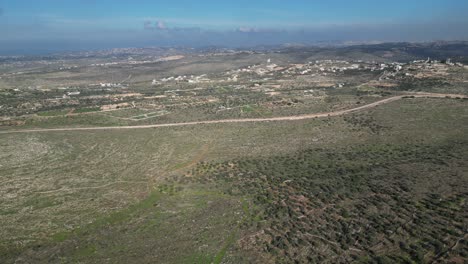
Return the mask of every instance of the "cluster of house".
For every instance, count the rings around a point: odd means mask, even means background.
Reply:
[[[99,83],[99,86],[102,88],[109,88],[122,87],[122,84],[120,83]]]
[[[300,75],[319,74],[325,76],[329,74],[342,73],[346,71],[355,70],[382,71],[381,79],[387,79],[400,73],[408,63],[393,62],[391,63],[381,63],[358,60],[352,62],[340,60],[318,60],[304,64],[292,64],[283,67],[271,62],[271,59],[268,59],[266,64],[261,64],[253,65],[234,70],[228,71],[224,74],[227,78],[219,81],[237,82],[242,74],[254,74],[260,76],[273,76],[277,73],[281,74],[285,77],[296,75]],[[168,82],[183,82],[194,83],[207,82],[211,81],[205,74],[198,76],[186,76],[170,77],[152,81],[152,85],[157,85]],[[408,64],[421,64],[426,65],[420,67],[433,67],[440,62],[429,60],[415,61]],[[443,65],[467,67],[460,63],[452,63],[449,58]],[[407,77],[412,74],[406,72]],[[344,85],[338,85],[339,88]]]
[[[171,76],[172,77],[163,78],[159,80],[153,79],[151,84],[154,85],[158,85],[162,83],[173,82],[179,82],[198,83],[208,82],[212,81],[208,78],[206,74],[202,74],[204,75],[196,76],[192,75],[188,76],[184,75],[185,76],[179,76],[175,77]]]

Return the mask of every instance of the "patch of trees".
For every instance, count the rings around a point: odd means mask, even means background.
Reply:
[[[466,216],[461,206],[462,200],[467,194],[463,188],[452,188],[452,193],[443,195],[433,190],[419,197],[418,182],[437,180],[430,177],[458,177],[453,174],[420,174],[408,176],[402,167],[420,164],[442,172],[455,164],[468,166],[464,157],[468,156],[467,141],[458,141],[435,145],[393,145],[381,144],[339,148],[334,150],[320,149],[308,149],[289,155],[252,159],[241,159],[223,163],[201,163],[190,171],[184,180],[213,184],[224,189],[227,194],[248,197],[255,207],[250,213],[249,225],[264,230],[268,238],[257,237],[254,246],[288,262],[314,262],[333,261],[344,262],[359,261],[373,263],[423,262],[431,259],[447,250],[463,235]],[[451,253],[457,256],[466,255],[466,250],[459,250]],[[302,251],[310,252],[306,257]]]

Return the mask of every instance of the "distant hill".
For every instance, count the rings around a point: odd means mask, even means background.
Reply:
[[[279,52],[290,54],[294,57],[306,60],[335,59],[350,60],[359,60],[383,62],[393,61],[408,62],[406,61],[425,59],[429,58],[437,60],[444,60],[450,57],[453,61],[462,62],[468,62],[468,42],[442,42],[420,43],[387,43],[367,45],[356,45],[337,47],[338,46],[323,47],[307,46],[309,47],[297,46],[277,47]]]

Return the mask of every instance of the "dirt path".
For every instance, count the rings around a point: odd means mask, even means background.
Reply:
[[[451,94],[423,93],[412,93],[408,94],[395,96],[355,108],[331,112],[302,115],[280,117],[262,118],[229,119],[219,120],[198,121],[181,123],[172,123],[148,125],[124,126],[94,127],[64,128],[40,129],[10,130],[12,131],[0,131],[0,134],[27,133],[36,132],[85,131],[108,130],[139,129],[151,128],[170,127],[188,126],[206,124],[236,123],[257,122],[286,121],[302,120],[325,117],[339,116],[372,108],[395,101],[399,100],[405,97],[411,96],[417,98],[463,98],[468,99],[468,96],[463,95]]]

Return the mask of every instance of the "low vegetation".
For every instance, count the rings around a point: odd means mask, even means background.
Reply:
[[[348,116],[304,121],[270,123],[219,125],[148,130],[13,134],[2,137],[2,204],[9,204],[0,210],[0,220],[3,226],[0,253],[5,262],[93,262],[135,260],[150,262],[156,258],[166,263],[249,262],[343,262],[380,263],[443,262],[466,258],[466,200],[467,194],[466,131],[466,101],[453,99],[416,99],[407,98],[370,111]]]

